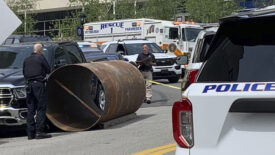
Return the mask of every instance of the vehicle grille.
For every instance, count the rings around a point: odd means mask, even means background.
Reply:
[[[175,60],[171,58],[167,59],[156,59],[156,65],[159,66],[170,66],[174,64]]]
[[[17,100],[15,103],[15,101],[11,103],[11,106],[14,108],[18,109],[23,108],[27,108],[26,99],[19,99],[21,100]]]
[[[0,88],[0,104],[9,106],[12,99],[12,94],[10,89],[8,88]]]

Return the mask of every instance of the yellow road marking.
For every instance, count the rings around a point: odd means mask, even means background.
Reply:
[[[162,152],[164,151],[166,154],[167,152],[165,152],[166,150],[169,152],[174,151],[176,148],[176,143],[172,143],[174,144],[170,144],[154,148],[145,150],[141,152],[133,154],[131,155],[150,155],[154,153]],[[162,155],[160,154],[155,154],[158,155]]]
[[[163,155],[169,152],[175,151],[176,150],[176,146],[174,147],[169,148],[153,153],[149,154],[151,155]]]
[[[179,87],[174,86],[167,84],[165,84],[158,82],[150,80],[147,80],[150,82],[155,84],[164,86],[172,88],[181,90],[181,88]]]

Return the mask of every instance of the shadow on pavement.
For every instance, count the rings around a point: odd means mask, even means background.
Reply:
[[[152,100],[151,104],[152,103],[165,102],[169,101],[169,99],[161,99],[159,100]]]
[[[9,143],[7,141],[0,141],[0,145],[2,144]]]
[[[26,126],[27,125],[23,125],[21,126],[0,126],[0,139],[3,138],[10,138],[23,137],[27,137]],[[56,127],[51,123],[47,120],[46,127],[46,132],[52,134],[54,137],[59,136],[66,135],[71,133],[73,132],[65,132],[61,130]],[[1,145],[1,141],[0,143]]]
[[[26,131],[26,126],[13,126],[15,127],[11,126],[0,126],[0,138],[7,138],[22,137],[27,136]]]
[[[108,128],[106,128],[106,130],[110,129],[114,129],[119,128],[130,125],[130,124],[138,122],[144,120],[153,116],[155,116],[155,114],[148,114],[146,115],[137,115],[137,117],[127,121],[119,123],[115,125]]]

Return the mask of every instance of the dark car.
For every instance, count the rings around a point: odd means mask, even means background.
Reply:
[[[115,60],[123,60],[123,56],[121,54],[117,53],[102,53],[104,52],[100,49],[96,47],[83,47],[79,46],[81,49],[85,57],[88,62],[104,61]]]
[[[0,126],[13,126],[24,125],[26,122],[26,116],[27,112],[26,99],[25,83],[23,75],[22,70],[24,59],[32,54],[33,50],[33,43],[25,43],[23,44],[17,44],[0,46]],[[45,58],[46,58],[50,66],[52,71],[57,68],[66,64],[85,63],[86,61],[85,57],[76,43],[72,42],[47,42],[43,43],[44,48],[43,49]]]
[[[33,35],[11,35],[4,41],[3,45],[8,45],[21,43],[30,42],[39,42],[48,41],[52,41],[52,40],[49,36]]]
[[[121,54],[115,53],[94,53],[90,54],[84,53],[85,57],[88,62],[106,61],[115,60],[124,60],[123,56]]]

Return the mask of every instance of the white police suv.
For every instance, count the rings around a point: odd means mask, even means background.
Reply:
[[[142,46],[143,44],[147,44],[151,53],[154,54],[156,61],[157,66],[153,66],[153,79],[167,79],[172,83],[178,82],[179,79],[182,73],[181,68],[181,66],[176,63],[176,56],[173,54],[166,53],[163,51],[161,49],[156,43],[146,40],[137,40],[133,39],[135,40],[127,40],[117,41],[107,42],[103,44],[102,43],[103,51],[103,52],[108,53],[118,53],[122,54],[125,59],[130,62],[135,62],[137,58],[139,53],[143,52]]]
[[[196,77],[195,83],[191,84],[183,94],[181,100],[174,103],[172,111],[173,131],[174,138],[177,144],[176,155],[270,155],[275,153],[275,50],[275,10],[266,8],[262,9],[243,13],[221,19],[220,26],[216,35],[205,57],[205,62]]]

